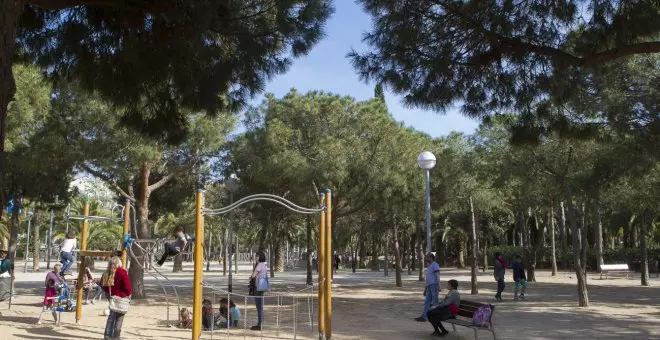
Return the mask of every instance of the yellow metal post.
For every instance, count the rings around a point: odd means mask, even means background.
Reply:
[[[318,255],[317,263],[318,277],[318,321],[319,339],[325,339],[325,260],[325,256],[326,218],[326,212],[322,210],[320,218],[319,232]],[[320,198],[321,204],[325,204],[325,197],[322,193]]]
[[[325,237],[326,244],[325,248],[326,254],[326,274],[324,300],[325,298],[325,330],[326,340],[331,339],[332,333],[332,300],[331,287],[333,266],[334,258],[332,252],[332,197],[331,190],[327,189],[325,193],[326,204],[325,223],[326,228]]]
[[[203,262],[203,252],[204,218],[202,213],[204,202],[204,193],[202,189],[198,189],[196,196],[196,224],[195,233],[194,256],[194,285],[193,308],[193,317],[192,340],[198,340],[202,332],[202,322],[201,318],[202,302],[202,298]]]
[[[76,287],[77,291],[76,310],[76,324],[80,321],[82,317],[82,311],[83,283],[85,275],[85,256],[79,255],[80,264],[78,270],[79,268],[79,273]],[[84,251],[87,249],[87,245],[88,223],[87,219],[83,219],[82,229],[80,237],[81,239],[81,243],[80,250]],[[85,203],[83,211],[83,216],[87,217],[89,214],[89,203]]]
[[[127,235],[129,233],[130,217],[130,202],[127,198],[125,205],[124,204],[123,223],[123,235]],[[122,264],[124,268],[127,268],[127,249],[123,248],[122,251]]]

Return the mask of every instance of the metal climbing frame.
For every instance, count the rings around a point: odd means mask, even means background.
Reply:
[[[128,232],[129,225],[130,221],[128,212],[131,207],[130,203],[127,199],[125,206],[116,206],[111,209],[113,214],[116,207],[121,207],[121,217],[117,218],[100,216],[90,216],[89,211],[90,207],[89,203],[85,203],[83,210],[83,215],[70,215],[70,205],[67,207],[65,216],[67,225],[67,233],[70,220],[83,220],[81,235],[81,244],[79,254],[79,259],[81,264],[78,269],[78,277],[76,287],[77,294],[76,313],[76,324],[82,319],[82,300],[85,271],[85,256],[102,256],[111,255],[113,252],[97,252],[87,251],[87,242],[89,221],[98,221],[120,223],[123,221],[124,234]],[[122,259],[123,266],[126,267],[126,254],[124,249]]]
[[[319,339],[331,339],[331,285],[330,276],[332,271],[331,240],[331,212],[332,208],[331,191],[327,188],[320,196],[320,206],[316,208],[308,208],[297,205],[282,197],[269,194],[258,194],[247,196],[225,207],[217,209],[204,209],[204,193],[203,189],[198,189],[196,196],[196,224],[195,235],[199,235],[195,240],[193,319],[192,340],[198,340],[202,333],[202,324],[201,319],[203,284],[203,269],[202,252],[204,248],[203,239],[200,235],[204,235],[204,215],[217,215],[227,213],[247,203],[258,201],[268,201],[276,203],[294,212],[302,214],[320,214],[319,267],[318,288],[319,304],[319,320],[318,325]]]

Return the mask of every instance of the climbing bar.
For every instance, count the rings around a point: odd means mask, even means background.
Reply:
[[[326,208],[322,206],[318,208],[308,208],[300,206],[290,201],[279,196],[268,194],[257,194],[253,195],[247,196],[230,205],[219,209],[203,209],[203,215],[214,215],[227,213],[247,203],[257,201],[268,201],[277,203],[289,209],[289,210],[303,214],[317,214],[323,212]]]

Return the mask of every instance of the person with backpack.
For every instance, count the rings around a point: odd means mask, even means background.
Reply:
[[[460,295],[457,289],[458,285],[457,280],[448,280],[447,287],[448,292],[443,300],[436,306],[428,311],[426,316],[428,320],[434,328],[433,336],[444,336],[449,333],[442,325],[441,321],[452,319],[459,313],[460,301]]]
[[[515,284],[514,296],[514,300],[526,300],[525,294],[527,282],[525,272],[524,266],[521,262],[521,257],[522,256],[518,255],[515,257],[515,261],[512,267],[513,273],[513,277]],[[520,297],[518,294],[520,289]]]
[[[495,253],[494,270],[494,278],[497,283],[497,292],[495,296],[497,301],[502,301],[501,295],[505,288],[505,284],[504,280],[506,268],[506,264],[500,252]]]

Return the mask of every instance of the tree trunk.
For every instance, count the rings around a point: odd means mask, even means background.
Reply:
[[[33,229],[33,243],[32,247],[33,255],[33,272],[39,272],[40,248],[40,229],[39,208],[38,204],[35,208],[34,217],[34,223],[32,227]]]
[[[395,263],[395,267],[396,287],[402,287],[402,275],[401,254],[399,242],[397,222],[394,219],[393,224],[393,233]]]
[[[461,231],[460,237],[459,240],[459,244],[458,261],[457,268],[464,268],[466,267],[465,262],[465,255],[467,248],[467,238],[465,234]]]
[[[376,235],[372,236],[372,246],[371,253],[372,251],[371,266],[371,271],[379,271],[378,254],[376,240]]]
[[[573,236],[572,239],[573,266],[577,277],[577,284],[578,302],[580,307],[588,307],[589,305],[588,290],[587,283],[585,279],[585,273],[581,262],[582,262],[580,251],[580,244],[579,240],[576,236],[578,233],[577,219],[575,215],[575,209],[572,200],[572,195],[569,188],[564,187],[564,194],[567,206],[568,218],[571,231]]]
[[[566,219],[564,203],[563,200],[560,204],[560,209],[559,228],[561,248],[561,269],[564,270],[568,269],[568,244],[566,224]]]
[[[388,258],[390,237],[390,232],[388,229],[385,234],[384,256],[384,276],[387,277],[389,276],[389,256]]]
[[[4,159],[5,155],[6,123],[7,125],[8,104],[12,99],[16,91],[15,82],[12,69],[16,38],[18,24],[24,9],[24,2],[20,0],[6,0],[2,2],[0,13],[0,193],[4,193],[6,189],[4,185],[6,159]],[[4,195],[0,195],[0,207],[4,207],[6,202]]]
[[[178,254],[173,257],[173,272],[182,272],[183,270],[183,256],[180,254]]]
[[[284,243],[280,240],[278,240],[276,245],[275,248],[275,253],[274,270],[279,273],[280,272],[284,272],[284,255],[285,247]]]
[[[583,203],[581,207],[582,219],[581,237],[582,255],[582,262],[583,270],[585,277],[586,282],[586,272],[588,265],[587,251],[588,249],[588,226],[586,212],[586,203]]]
[[[552,271],[551,275],[556,277],[557,273],[557,269],[556,250],[555,232],[554,213],[554,205],[552,202],[548,214],[548,221],[550,225],[551,241],[551,263]]]
[[[593,204],[594,221],[594,225],[596,229],[595,241],[596,253],[596,268],[597,272],[601,272],[601,267],[604,263],[603,256],[603,231],[601,219],[599,195],[596,193]]]
[[[133,237],[140,238],[149,238],[151,235],[151,231],[148,218],[149,214],[149,200],[151,193],[149,186],[149,178],[151,170],[150,166],[144,164],[141,168],[140,173],[139,196],[136,202],[138,215],[139,227],[133,229]],[[131,281],[131,285],[133,289],[132,299],[144,299],[147,297],[144,288],[144,273],[142,269],[143,264],[139,260],[145,256],[137,246],[132,248],[138,260],[131,258],[131,264],[129,268],[129,274]],[[138,236],[135,229],[139,229],[139,234]]]
[[[227,262],[229,254],[229,236],[228,227],[224,227],[224,244],[223,248],[224,248],[222,261],[223,269],[223,276],[227,276]]]
[[[19,211],[22,206],[22,198],[16,197],[14,199],[14,205],[11,217],[10,237],[7,257],[13,264],[15,261],[15,254],[17,247],[17,241],[19,230]]]
[[[365,229],[365,228],[362,222],[360,226],[359,247],[359,259],[358,268],[363,269],[367,268],[366,267],[366,249],[365,242],[366,244]]]
[[[306,219],[306,250],[307,248],[306,255],[306,285],[313,285],[312,265],[311,261],[313,260],[311,255],[312,251],[312,228],[311,217],[308,215]]]
[[[647,246],[646,236],[647,232],[647,220],[648,212],[642,212],[640,221],[639,225],[640,235],[641,261],[641,286],[649,286],[650,275],[649,274],[649,264]]]
[[[478,264],[478,254],[477,233],[475,215],[474,206],[472,196],[469,196],[470,219],[471,227],[472,258],[471,269],[471,294],[474,295],[478,294],[477,270]]]
[[[486,272],[488,269],[488,253],[487,255],[488,247],[488,240],[484,240],[483,257],[483,262],[484,266],[483,268],[483,272]]]

